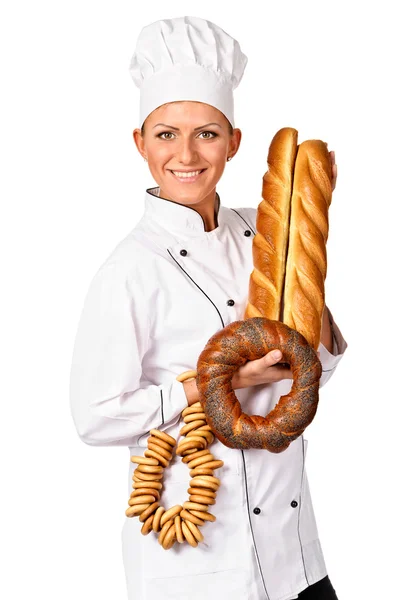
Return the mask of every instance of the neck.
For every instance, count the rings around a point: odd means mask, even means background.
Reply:
[[[167,193],[160,188],[159,195],[163,198],[174,201],[189,207],[197,211],[201,216],[205,224],[205,231],[210,232],[218,226],[217,220],[218,200],[215,189],[201,201],[196,203],[188,203],[171,198],[167,194]]]

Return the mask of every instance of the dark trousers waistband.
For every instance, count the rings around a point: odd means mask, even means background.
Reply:
[[[334,589],[328,576],[327,576],[322,579],[314,584],[310,586],[298,594],[298,600],[338,600],[336,593]]]

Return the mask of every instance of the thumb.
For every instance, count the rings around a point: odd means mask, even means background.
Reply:
[[[276,349],[271,351],[264,356],[264,364],[268,367],[273,365],[277,363],[282,357],[282,353],[280,350]]]

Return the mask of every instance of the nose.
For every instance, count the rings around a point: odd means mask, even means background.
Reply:
[[[198,155],[195,143],[195,140],[193,140],[189,137],[186,138],[182,137],[180,141],[180,144],[178,149],[177,156],[176,156],[180,163],[185,164],[190,164],[196,162]]]

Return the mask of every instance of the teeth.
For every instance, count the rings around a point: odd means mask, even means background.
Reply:
[[[197,175],[202,171],[200,170],[196,171],[187,173],[182,172],[172,171],[177,177],[185,178],[192,177]]]

